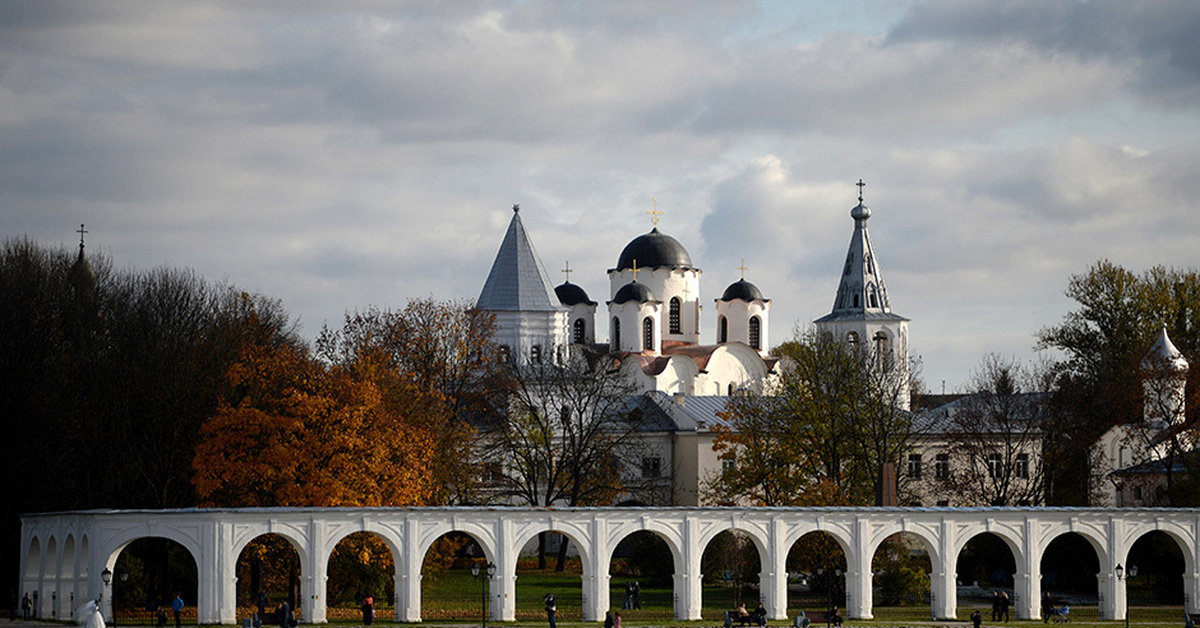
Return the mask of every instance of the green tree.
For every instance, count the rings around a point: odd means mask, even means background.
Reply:
[[[1092,463],[1087,453],[1097,438],[1112,426],[1140,422],[1143,414],[1142,382],[1138,367],[1163,326],[1184,356],[1194,363],[1200,344],[1200,276],[1197,272],[1156,266],[1138,275],[1108,260],[1100,260],[1082,274],[1071,276],[1065,294],[1079,305],[1077,309],[1068,313],[1060,324],[1042,329],[1038,334],[1038,347],[1059,350],[1063,357],[1056,367],[1055,398],[1060,408],[1046,452],[1050,503],[1057,505],[1083,505],[1090,500],[1088,476]],[[1200,369],[1192,369],[1188,376],[1189,418],[1199,406],[1194,403],[1200,381]]]
[[[902,407],[904,394],[914,387],[912,374],[919,371],[915,362],[907,369],[886,369],[874,355],[817,330],[809,330],[772,351],[781,358],[779,382],[769,394],[741,393],[733,397],[723,415],[729,426],[715,426],[714,448],[724,464],[722,473],[706,482],[705,498],[708,503],[725,504],[747,500],[763,506],[800,505],[844,505],[872,503],[880,487],[880,470],[885,463],[897,463],[912,443],[910,414]]]

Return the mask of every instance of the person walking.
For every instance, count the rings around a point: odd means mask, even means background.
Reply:
[[[549,593],[544,596],[545,608],[549,624],[549,628],[556,628],[556,604],[555,595]]]
[[[26,592],[23,597],[21,604],[23,619],[27,621],[31,619],[32,608],[32,604],[30,596],[28,592]]]
[[[614,623],[613,628],[621,628],[621,616],[619,612],[615,612],[614,615]]]
[[[1009,614],[1010,598],[1008,597],[1007,592],[1002,592],[1000,596],[1000,612],[999,614],[1004,622],[1009,622]]]
[[[177,594],[171,605],[172,607],[174,618],[176,628],[181,628],[181,620],[182,612],[185,606],[185,604],[180,594]]]
[[[1000,600],[998,591],[993,591],[993,595],[991,607],[991,619],[993,622],[998,621],[999,617]]]
[[[633,609],[633,585],[632,581],[627,581],[625,587],[625,597],[624,602],[623,609]]]
[[[634,580],[633,587],[633,609],[639,610],[642,608],[641,603],[641,596],[640,598],[641,591],[640,586],[640,582]]]
[[[373,596],[369,595],[364,597],[362,607],[363,620],[364,624],[368,626],[373,624],[374,614]]]

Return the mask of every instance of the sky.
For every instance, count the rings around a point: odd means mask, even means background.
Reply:
[[[0,2],[0,234],[73,249],[86,223],[88,251],[107,254],[119,268],[178,267],[280,300],[309,339],[353,309],[402,307],[411,298],[474,301],[479,295],[515,205],[554,284],[569,261],[572,279],[602,304],[610,296],[607,275],[627,242],[651,229],[649,209],[662,210],[659,228],[682,242],[703,272],[703,340],[715,337],[714,300],[742,272],[771,299],[770,339],[775,345],[829,311],[852,230],[859,178],[872,213],[869,228],[894,312],[910,319],[910,344],[929,391],[959,391],[988,352],[1032,362],[1038,332],[1076,308],[1063,294],[1069,280],[1104,258],[1139,273],[1152,266],[1200,269],[1200,4],[1193,0],[720,2],[691,1],[140,2],[68,3]]]

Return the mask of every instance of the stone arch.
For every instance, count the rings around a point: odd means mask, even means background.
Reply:
[[[1156,525],[1139,525],[1129,526],[1125,543],[1124,556],[1119,557],[1118,563],[1129,564],[1129,553],[1138,540],[1154,532],[1161,532],[1174,541],[1184,557],[1185,573],[1194,573],[1197,568],[1196,553],[1197,549],[1193,539],[1188,536],[1189,530],[1178,526],[1164,523]]]
[[[254,588],[265,589],[267,585],[263,581],[269,577],[263,574],[274,574],[277,581],[282,570],[292,568],[291,555],[287,559],[288,563],[284,566],[276,562],[268,564],[272,569],[264,569],[248,551],[254,543],[258,542],[270,552],[272,538],[282,540],[297,561],[295,572],[286,574],[286,592],[282,600],[277,597],[268,599],[269,604],[276,605],[281,601],[288,601],[292,612],[304,610],[303,591],[305,578],[310,576],[311,564],[306,539],[286,526],[254,526],[233,544],[233,571],[237,574],[232,591],[235,605],[239,599],[248,603],[259,593]],[[323,593],[325,585],[321,582],[318,589]],[[268,594],[278,594],[280,591],[267,591]],[[268,607],[267,614],[275,609]]]
[[[363,529],[348,529],[330,537],[328,549],[324,552],[326,581],[320,588],[325,596],[327,618],[348,619],[359,617],[358,597],[360,594],[373,596],[375,609],[379,609],[387,606],[386,602],[390,597],[394,603],[400,594],[396,589],[396,579],[400,565],[400,551],[396,540],[389,535],[378,530],[366,529],[372,526],[363,526]],[[352,552],[355,546],[364,552],[370,552],[372,548],[366,542],[358,546],[358,541],[364,541],[368,539],[376,539],[383,544],[391,561],[390,577],[382,589],[370,589],[371,583],[349,582],[342,569],[335,575],[335,558],[342,543],[347,542],[352,544],[348,551]],[[356,602],[354,610],[348,614],[344,612],[347,596]]]
[[[497,563],[498,544],[490,527],[478,522],[464,522],[455,520],[451,522],[444,522],[434,526],[422,527],[420,540],[413,554],[421,561],[425,557],[435,541],[445,535],[454,532],[462,533],[471,537],[484,554],[484,558],[489,562]]]
[[[1187,585],[1184,575],[1192,573],[1191,566],[1195,559],[1193,554],[1189,553],[1187,545],[1173,531],[1157,528],[1146,528],[1130,539],[1128,545],[1117,557],[1117,562],[1123,566],[1129,606],[1148,603],[1154,604],[1177,605],[1186,603]],[[1135,567],[1138,572],[1137,576],[1132,575]]]
[[[1022,542],[1018,531],[1012,530],[1002,526],[988,526],[980,525],[970,527],[960,533],[957,537],[951,553],[947,558],[946,564],[948,572],[957,567],[958,559],[969,543],[983,535],[990,534],[1002,541],[1012,555],[1015,565],[1015,573],[1029,573],[1030,569],[1029,558],[1022,550]]]
[[[586,542],[589,537],[588,532],[576,525],[550,521],[542,523],[534,523],[523,528],[515,535],[514,548],[519,552],[541,532],[552,532],[562,535],[578,550],[581,562],[582,570],[584,574],[592,573],[593,567],[592,563],[594,559],[589,552],[589,543]]]
[[[1042,577],[1043,595],[1047,592],[1057,594],[1063,590],[1085,592],[1099,592],[1101,588],[1097,578],[1114,564],[1104,547],[1095,536],[1085,530],[1065,528],[1054,534],[1047,535],[1040,544],[1040,573]],[[1085,555],[1070,544],[1092,548],[1091,557]],[[1095,559],[1095,571],[1090,574],[1090,557]],[[1065,552],[1062,544],[1068,544]],[[1066,563],[1067,568],[1058,568]],[[1101,604],[1101,614],[1104,608]]]
[[[410,617],[408,621],[457,620],[475,619],[479,617],[482,590],[475,587],[486,586],[488,590],[488,618],[497,620],[502,619],[503,610],[497,596],[503,593],[505,548],[500,548],[473,526],[446,525],[430,531],[431,538],[423,538],[420,545],[423,549],[413,556],[414,564],[409,566],[408,577],[417,579],[415,588],[410,595],[417,596],[407,602],[419,615]],[[474,578],[478,584],[464,588],[467,593],[457,596],[438,594],[437,584],[447,578],[461,580]],[[481,568],[479,577],[469,572],[475,564],[481,567],[488,564],[495,565],[494,575],[488,579]],[[447,563],[439,565],[434,558],[449,558]],[[447,542],[439,548],[438,544],[443,538]]]
[[[722,522],[722,525],[714,525],[705,530],[698,541],[701,573],[706,584],[713,585],[717,581],[708,577],[708,568],[718,565],[735,577],[734,582],[739,587],[732,598],[720,607],[726,609],[735,608],[735,601],[747,604],[747,608],[754,609],[754,599],[740,599],[741,592],[747,588],[740,578],[748,576],[760,579],[763,571],[770,571],[771,557],[767,550],[767,544],[753,526],[742,525],[737,522]],[[758,559],[758,570],[754,570],[751,563],[742,562],[748,557],[743,555],[744,549],[737,541],[738,537],[746,539],[754,550],[754,557]],[[726,543],[733,543],[732,547],[714,547],[714,543],[727,533]],[[713,605],[713,600],[708,598],[702,588],[701,595],[701,605]],[[723,550],[728,553],[723,556],[712,552],[719,552]],[[722,595],[715,598],[722,599]]]
[[[925,606],[927,595],[930,612],[934,613],[935,580],[945,567],[944,558],[938,550],[936,536],[919,526],[898,525],[895,521],[881,527],[872,540],[870,554],[866,563],[872,570],[873,597],[872,606],[882,606],[891,604],[904,605],[916,595],[921,595],[915,602],[915,606]],[[924,572],[928,583],[923,591],[917,587],[919,581],[914,581],[911,576],[905,576],[914,569],[928,569]],[[911,552],[912,542],[926,553],[929,563],[927,567]],[[879,558],[896,561],[897,570],[881,569],[876,562]],[[898,544],[885,549],[885,544],[893,539]]]
[[[610,532],[607,555],[603,557],[603,563],[610,568],[614,553],[618,545],[628,537],[639,532],[650,532],[662,539],[671,551],[674,573],[682,573],[684,569],[682,547],[682,541],[677,530],[670,526],[654,520],[641,520],[636,523],[618,526]]]
[[[790,539],[784,549],[783,564],[786,573],[796,573],[801,579],[797,584],[807,586],[810,598],[815,591],[825,590],[833,602],[831,584],[840,590],[846,583],[837,581],[837,570],[841,569],[844,574],[853,569],[855,564],[851,558],[851,546],[845,539],[830,530],[811,527]],[[788,586],[785,599],[788,603],[788,608],[804,608],[798,596],[793,603],[793,593]],[[840,561],[833,558],[836,553],[830,547],[822,547],[822,540],[828,540],[841,554]],[[795,595],[801,595],[798,590]]]

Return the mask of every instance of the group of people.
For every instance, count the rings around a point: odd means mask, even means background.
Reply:
[[[1010,617],[1009,614],[1009,608],[1011,604],[1010,599],[1007,592],[998,592],[994,591],[993,595],[991,611],[991,617],[992,621],[1001,621],[1008,622]]]
[[[625,592],[624,609],[641,609],[641,594],[640,583],[636,581],[627,581],[625,587]]]

